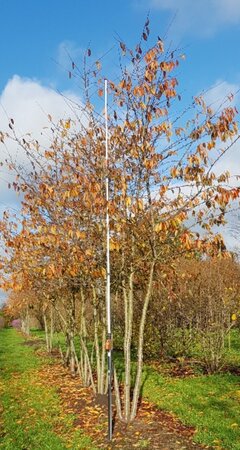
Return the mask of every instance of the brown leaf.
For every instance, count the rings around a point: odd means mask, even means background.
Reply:
[[[137,45],[136,50],[137,53],[142,54],[142,50],[140,46],[141,45]]]
[[[124,54],[126,53],[126,45],[122,42],[120,42],[120,46]]]

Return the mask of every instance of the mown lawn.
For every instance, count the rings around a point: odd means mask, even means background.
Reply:
[[[38,377],[38,371],[47,361],[35,355],[33,348],[24,344],[24,338],[13,329],[0,330],[0,415],[1,419],[0,426],[0,448],[7,450],[38,450],[93,449],[90,439],[79,430],[75,431],[73,426],[74,416],[64,413],[61,408],[60,400],[55,390],[42,384]],[[48,364],[52,361],[48,359]]]
[[[151,367],[146,365],[143,374],[143,396],[148,399],[162,409],[166,411],[174,413],[184,424],[194,426],[197,431],[194,439],[196,442],[222,449],[240,450],[240,377],[229,373],[223,373],[215,375],[205,375],[201,374],[195,377],[177,378],[172,377],[159,373]],[[240,338],[239,331],[233,330],[231,341],[231,349],[226,351],[226,365],[232,368],[239,368],[240,364]],[[115,352],[114,357],[119,373],[123,373],[123,364],[122,357],[120,352]],[[38,337],[43,336],[43,332],[34,332]],[[64,338],[61,334],[59,338],[63,345]]]
[[[214,445],[219,448],[236,450],[240,450],[240,377],[227,372],[228,366],[230,370],[239,369],[240,365],[240,335],[239,330],[233,330],[231,334],[231,347],[229,350],[226,343],[225,366],[226,372],[214,375],[200,375],[195,377],[175,378],[162,375],[151,369],[146,368],[145,373],[146,380],[143,389],[143,395],[153,402],[159,407],[165,410],[172,412],[181,419],[183,423],[194,426],[197,430],[195,441],[208,445]]]
[[[240,378],[234,375],[228,374],[223,374],[207,376],[201,376],[190,378],[176,379],[163,376],[151,371],[146,376],[146,380],[143,389],[143,396],[153,402],[160,408],[174,413],[183,423],[194,426],[197,430],[194,441],[204,444],[216,446],[218,448],[240,450]]]

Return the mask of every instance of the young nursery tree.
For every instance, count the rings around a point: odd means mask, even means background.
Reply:
[[[12,163],[18,178],[13,186],[24,194],[21,224],[14,233],[6,215],[1,226],[7,249],[2,275],[6,287],[20,291],[27,288],[41,290],[43,309],[51,305],[56,310],[65,331],[72,374],[78,368],[83,378],[90,380],[94,390],[102,393],[104,389],[105,357],[105,251],[105,212],[108,205],[110,217],[112,279],[111,296],[124,317],[123,351],[124,355],[124,379],[119,380],[115,369],[114,385],[116,394],[118,414],[121,420],[129,422],[135,419],[140,394],[145,330],[147,325],[149,304],[157,284],[168,277],[173,269],[172,263],[182,255],[195,253],[211,255],[220,254],[224,248],[222,237],[212,232],[212,227],[224,223],[226,210],[232,199],[238,198],[239,189],[228,187],[229,173],[214,174],[214,165],[239,138],[234,106],[229,106],[215,115],[200,96],[194,99],[191,106],[179,113],[180,97],[177,92],[178,82],[175,73],[181,60],[180,52],[165,50],[163,41],[159,38],[149,46],[149,23],[147,19],[140,41],[134,50],[120,41],[120,71],[118,80],[108,82],[111,101],[109,117],[109,167],[105,165],[105,134],[103,117],[96,112],[102,99],[104,79],[99,61],[91,64],[91,50],[87,51],[82,72],[73,61],[71,73],[81,78],[84,91],[81,119],[74,124],[70,120],[53,125],[51,116],[52,140],[50,147],[44,150],[35,142],[18,139],[14,131],[14,124],[10,123],[14,139],[25,151],[31,162],[33,170],[27,174]],[[133,329],[136,311],[138,316],[137,349],[134,377],[132,370]],[[92,342],[96,360],[97,386],[95,385],[89,347]],[[106,205],[104,182],[106,175],[110,181],[110,200]],[[77,358],[74,343],[75,335],[80,335],[81,356]],[[194,231],[194,224],[203,229],[201,233]],[[119,382],[123,383],[123,398],[120,394]],[[2,134],[5,145],[9,136]],[[98,96],[94,98],[96,85]]]

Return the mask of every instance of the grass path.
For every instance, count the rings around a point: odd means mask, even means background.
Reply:
[[[154,406],[147,403],[143,404],[136,420],[128,427],[118,420],[114,432],[114,436],[111,446],[106,438],[107,422],[107,416],[105,408],[98,405],[90,390],[81,386],[79,378],[72,378],[67,370],[58,361],[45,356],[40,342],[40,347],[37,353],[31,344],[37,341],[31,338],[25,342],[23,337],[14,330],[9,329],[0,331],[1,416],[2,422],[0,428],[0,448],[7,450],[51,450],[76,449],[94,450],[93,445],[104,450],[132,450],[136,448],[154,450],[197,450],[203,447],[192,444],[192,430],[185,427],[171,417],[154,410]]]
[[[213,375],[204,375],[195,377],[179,378],[175,378],[167,377],[155,372],[151,371],[144,386],[143,395],[161,409],[175,414],[184,424],[193,426],[196,430],[194,441],[222,450],[240,450],[240,377],[229,373]]]
[[[81,387],[78,379],[72,379],[67,370],[55,360],[38,355],[33,345],[13,329],[0,330],[0,449],[9,450],[48,450],[81,449],[94,450],[93,440],[97,443],[97,448],[110,448],[104,439],[106,428],[106,414],[97,406],[86,388]],[[240,377],[226,373],[218,375],[177,378],[158,373],[151,368],[145,366],[143,396],[162,410],[173,413],[185,424],[195,427],[194,441],[222,450],[240,450]],[[137,448],[159,449],[200,448],[193,443],[188,429],[184,430],[181,424],[159,412],[153,411],[146,402],[133,425],[127,430],[117,422],[112,448],[124,449]]]
[[[0,448],[7,450],[38,450],[93,449],[90,439],[79,430],[75,431],[73,426],[74,415],[69,414],[65,414],[61,407],[61,403],[56,391],[53,387],[49,388],[46,384],[42,383],[38,376],[38,372],[44,365],[50,363],[36,356],[32,347],[25,344],[23,337],[14,330],[10,329],[0,330]]]
[[[224,373],[213,375],[204,375],[188,376],[181,378],[170,376],[159,363],[159,373],[153,367],[147,366],[144,367],[143,378],[144,384],[143,391],[143,395],[145,399],[150,401],[161,410],[171,413],[187,426],[193,427],[196,431],[193,438],[196,443],[200,443],[217,449],[230,450],[240,450],[240,376],[229,373]],[[232,347],[228,354],[228,361],[229,367],[236,368],[236,373],[240,373],[240,335],[237,330],[232,336]],[[119,372],[123,372],[123,362],[120,354],[116,352],[114,354],[115,365],[119,368]],[[44,335],[42,331],[35,331],[34,334],[37,338],[43,338]],[[64,345],[64,336],[60,334],[59,338]]]

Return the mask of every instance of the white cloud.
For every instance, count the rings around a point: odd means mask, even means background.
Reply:
[[[173,25],[173,29],[181,34],[185,33],[204,36],[208,36],[213,34],[218,31],[219,28],[226,25],[235,25],[240,23],[240,0],[159,0],[150,0],[148,1],[150,8],[155,9],[169,11],[172,15],[177,14],[176,15]],[[141,5],[146,7],[146,1],[138,0],[137,4]]]
[[[54,122],[56,122],[61,118],[66,119],[70,118],[75,119],[75,111],[79,115],[80,121],[84,121],[79,110],[72,108],[72,103],[81,105],[81,98],[72,92],[63,92],[64,96],[61,96],[49,87],[42,85],[38,80],[24,79],[15,75],[7,84],[0,96],[0,130],[5,130],[9,131],[8,123],[10,118],[14,118],[16,131],[18,136],[23,136],[29,132],[43,144],[48,142],[48,133],[46,129],[43,137],[40,130],[49,125],[47,114],[51,114]],[[212,88],[205,95],[205,100],[216,109],[221,103],[222,99],[237,91],[238,86],[224,81],[216,81]],[[2,211],[8,207],[18,209],[17,199],[15,193],[7,188],[7,184],[11,179],[10,175],[5,168],[0,168],[0,217]],[[215,169],[217,173],[228,170],[235,175],[240,173],[240,141],[219,162]],[[20,163],[26,163],[25,156],[13,143],[9,142],[7,148],[10,155]],[[7,157],[3,144],[0,147],[0,161],[2,161]],[[226,228],[225,237],[231,240],[231,237]],[[238,102],[239,97],[236,97],[235,102]],[[65,101],[66,97],[70,101]]]
[[[85,51],[74,42],[73,41],[65,40],[60,43],[58,47],[57,56],[57,61],[61,68],[63,69],[67,69],[71,67],[71,63],[73,60],[76,65],[79,61],[80,57],[83,57]]]
[[[225,82],[227,81],[218,80],[206,93],[204,96],[207,105],[211,107],[213,111],[218,113],[224,108],[230,106],[238,106],[240,98],[240,94],[239,92],[240,86],[236,84]],[[239,183],[234,176],[240,175],[240,141],[238,141],[230,147],[224,155],[220,158],[219,162],[215,165],[214,170],[215,174],[219,174],[227,170],[231,173],[232,177],[230,181],[231,185],[239,185]],[[222,149],[227,146],[222,145]],[[229,140],[226,145],[230,144]],[[231,96],[232,100],[230,101]]]
[[[236,84],[220,80],[217,80],[211,88],[205,93],[204,98],[208,106],[210,106],[213,111],[217,113],[220,113],[222,109],[229,106],[233,107],[238,106],[240,98],[240,94],[239,92],[240,86]],[[232,176],[230,183],[233,185],[239,184],[235,177],[236,175],[240,175],[240,141],[231,146],[227,151],[220,159],[218,163],[214,166],[214,172],[219,175],[221,173],[225,171],[229,171]],[[222,145],[222,148],[226,147],[226,145]],[[230,141],[226,144],[229,145]]]
[[[240,97],[239,90],[240,86],[236,84],[225,82],[227,81],[217,80],[215,84],[207,91],[204,97],[206,102],[214,111],[218,112],[225,107],[230,106],[237,106],[238,108]],[[230,186],[240,186],[240,181],[235,177],[240,175],[240,141],[236,141],[220,159],[215,166],[213,170],[218,175],[225,171],[229,171],[231,175],[229,182]],[[228,249],[232,250],[237,249],[239,252],[240,245],[237,230],[239,230],[240,223],[239,206],[239,201],[234,201],[231,210],[226,216],[227,223],[225,226],[215,230],[217,232],[221,232],[223,236]],[[231,102],[229,102],[229,97],[234,96]]]
[[[210,106],[215,112],[220,110],[228,106],[235,106],[239,102],[240,96],[239,90],[240,86],[236,84],[221,80],[217,80],[206,92],[204,95],[204,99],[208,106]]]
[[[54,123],[58,122],[61,119],[71,119],[76,121],[77,116],[79,121],[77,127],[81,123],[86,123],[86,120],[81,112],[81,98],[72,92],[64,92],[62,96],[47,86],[43,86],[39,81],[30,79],[25,79],[16,75],[9,80],[0,96],[0,131],[10,131],[8,124],[10,118],[14,119],[14,128],[18,137],[23,137],[30,132],[33,139],[37,139],[44,146],[49,145],[50,139],[50,134],[46,127],[50,126],[48,114],[50,114]],[[7,185],[12,177],[5,166],[0,169],[0,209],[2,202],[6,204],[14,204],[15,200],[15,194],[8,189]],[[13,141],[8,140],[5,149],[4,145],[0,145],[0,161],[4,161],[9,155],[14,160],[23,165],[27,165],[27,160],[23,150],[18,148]]]

